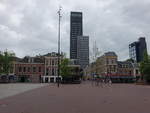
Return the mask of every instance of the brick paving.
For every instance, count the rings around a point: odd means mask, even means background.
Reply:
[[[48,84],[34,83],[28,83],[30,84],[24,83],[12,83],[6,84],[7,83],[3,84],[0,84],[0,99],[1,99],[11,96],[21,93],[31,90],[42,87],[48,85]]]
[[[90,82],[85,82],[81,84],[67,85],[61,85],[60,88],[57,88],[57,85],[53,84],[29,91],[10,97],[3,99],[0,100],[0,113],[149,113],[150,111],[150,86],[145,86],[130,84],[114,84],[110,87],[106,86],[102,88],[103,87],[92,86]]]

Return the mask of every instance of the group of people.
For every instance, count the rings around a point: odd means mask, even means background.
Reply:
[[[92,80],[92,85],[104,87],[102,86],[111,86],[112,85],[112,81],[111,81],[110,77],[105,77],[95,76],[97,77],[93,77]]]

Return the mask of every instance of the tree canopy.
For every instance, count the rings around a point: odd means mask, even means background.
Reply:
[[[6,74],[8,75],[12,67],[12,62],[15,55],[13,52],[3,51],[5,52],[1,52],[0,55],[0,73],[3,74],[1,73]]]
[[[134,60],[132,58],[125,60],[128,62],[132,62],[133,64]]]
[[[63,59],[62,59],[60,67],[61,71],[61,76],[64,77],[68,77],[70,75],[71,71],[70,67],[69,66],[69,59],[65,58]]]
[[[143,60],[140,64],[140,70],[144,80],[147,82],[150,82],[150,56],[146,53],[148,52],[144,52],[144,59]]]

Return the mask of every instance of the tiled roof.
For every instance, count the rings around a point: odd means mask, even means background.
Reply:
[[[104,56],[117,56],[115,52],[108,52],[104,54],[106,55]]]

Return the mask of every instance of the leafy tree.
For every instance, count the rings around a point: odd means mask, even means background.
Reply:
[[[61,74],[61,75],[63,78],[66,77],[70,76],[71,72],[71,68],[69,66],[69,59],[65,58],[61,61],[60,69],[61,71],[60,70]]]
[[[128,62],[132,62],[133,64],[134,60],[130,58],[130,59],[125,60]]]
[[[0,74],[3,73],[3,55],[4,54],[0,53]]]
[[[5,51],[2,53],[1,51],[0,56],[0,73],[2,73],[8,75],[12,67],[12,62],[15,55],[14,53],[6,51]]]
[[[144,58],[142,62],[140,64],[140,69],[142,76],[142,80],[143,78],[146,82],[150,82],[150,55],[149,57],[146,51],[144,53]]]

